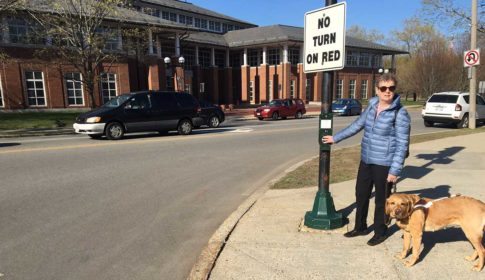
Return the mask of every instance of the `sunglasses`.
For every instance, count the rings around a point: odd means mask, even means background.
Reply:
[[[396,86],[391,86],[389,87],[383,86],[379,87],[378,87],[381,92],[386,92],[388,89],[390,92],[394,92],[396,88]]]

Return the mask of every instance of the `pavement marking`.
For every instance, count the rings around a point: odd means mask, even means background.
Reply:
[[[117,145],[127,145],[145,143],[170,142],[173,141],[186,141],[196,139],[206,138],[213,137],[215,134],[219,137],[224,137],[233,136],[233,133],[208,133],[206,134],[194,134],[186,136],[173,136],[164,138],[142,139],[125,140],[100,143],[81,144],[73,145],[60,146],[44,147],[35,148],[15,149],[0,151],[0,155],[4,154],[23,153],[28,152],[51,151],[56,151],[73,149],[84,148],[94,148],[110,146]],[[275,132],[293,131],[300,130],[313,129],[317,130],[317,128],[312,126],[313,127],[294,127],[279,129],[268,130],[250,131],[254,134],[263,134]],[[226,131],[229,130],[228,132],[234,132],[240,130],[239,133],[244,132],[250,132],[248,131],[243,131],[248,129],[225,129]]]

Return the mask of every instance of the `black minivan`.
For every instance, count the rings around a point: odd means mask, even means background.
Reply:
[[[94,110],[80,115],[76,120],[73,127],[76,133],[86,134],[95,139],[100,138],[104,135],[109,139],[114,140],[121,139],[125,133],[137,132],[156,131],[164,134],[170,130],[177,130],[180,135],[186,135],[190,134],[194,126],[200,126],[203,120],[198,116],[201,110],[199,103],[193,96],[187,93],[154,91],[143,91],[120,95],[110,100],[102,106]]]

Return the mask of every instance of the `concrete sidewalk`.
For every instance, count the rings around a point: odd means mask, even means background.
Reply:
[[[353,228],[355,213],[354,195],[355,181],[348,181],[329,186],[336,208],[350,218],[350,224],[332,231],[311,230],[301,225],[306,211],[311,210],[317,187],[291,190],[262,190],[262,194],[256,194],[257,198],[242,205],[236,212],[240,212],[239,218],[231,216],[222,228],[235,223],[235,228],[226,229],[227,236],[219,237],[224,230],[219,231],[212,240],[223,240],[222,249],[209,275],[209,279],[390,279],[485,279],[485,270],[481,272],[471,272],[472,264],[463,258],[472,253],[472,248],[461,230],[454,228],[424,234],[422,251],[419,262],[413,267],[408,268],[392,256],[401,251],[402,243],[401,235],[396,225],[391,225],[389,238],[383,243],[374,247],[367,246],[366,241],[372,237],[372,233],[364,237],[346,238],[342,234]],[[470,135],[443,139],[411,145],[411,156],[407,159],[402,181],[398,183],[398,192],[409,192],[432,198],[437,198],[459,193],[485,201],[484,179],[485,169],[485,132]],[[201,277],[202,267],[195,265],[189,278],[204,279],[208,275]],[[374,200],[371,205],[367,224],[372,225]],[[209,242],[209,248],[215,249],[214,243]]]

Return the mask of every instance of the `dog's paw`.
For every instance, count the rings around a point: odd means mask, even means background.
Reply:
[[[402,260],[406,258],[407,254],[408,253],[399,253],[393,256],[396,258]]]
[[[478,265],[480,264],[475,264],[472,268],[473,272],[474,271],[480,272],[482,270],[483,266]]]
[[[404,262],[404,264],[406,267],[410,267],[414,265],[415,264],[417,260],[413,259],[411,259],[409,260]]]

